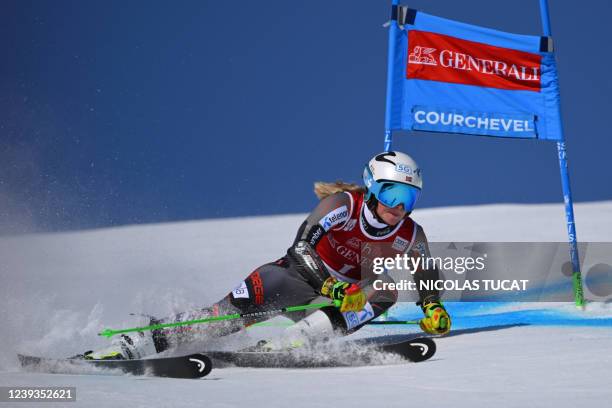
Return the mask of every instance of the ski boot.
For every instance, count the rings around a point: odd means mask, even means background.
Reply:
[[[139,332],[130,336],[123,334],[118,338],[114,340],[110,346],[96,351],[91,350],[84,353],[82,358],[86,360],[121,360],[140,359],[146,356],[157,353],[151,334]]]

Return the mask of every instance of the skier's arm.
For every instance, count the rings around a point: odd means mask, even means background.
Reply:
[[[316,290],[320,290],[323,286],[326,280],[330,276],[325,266],[316,252],[315,248],[318,243],[330,229],[341,225],[349,219],[351,208],[351,199],[347,193],[336,193],[321,200],[317,206],[309,215],[300,227],[293,244],[287,251],[288,257],[295,267]]]
[[[340,192],[323,198],[302,224],[299,229],[295,239],[294,244],[300,241],[305,241],[315,248],[328,230],[340,226],[348,220],[350,216],[351,206],[351,200],[348,193]]]
[[[433,288],[433,282],[439,279],[439,271],[435,266],[426,270],[421,262],[413,275],[413,279],[416,285],[419,295],[419,301],[417,304],[422,305],[433,302],[439,301],[439,292]],[[417,231],[415,240],[408,254],[410,257],[428,259],[431,255],[427,239],[423,229],[420,225],[417,225]],[[421,282],[429,282],[429,285],[421,285]],[[432,288],[428,291],[427,287]]]
[[[417,286],[419,297],[419,301],[416,305],[420,305],[425,316],[419,323],[422,330],[431,334],[446,334],[450,331],[451,325],[451,320],[449,314],[441,303],[439,293],[434,287],[433,282],[439,279],[439,270],[435,267],[426,269],[421,266],[413,273],[413,278]],[[409,255],[426,259],[430,257],[430,253],[428,243],[422,227],[418,226],[417,234]],[[429,282],[429,285],[424,285],[421,288],[421,282]]]

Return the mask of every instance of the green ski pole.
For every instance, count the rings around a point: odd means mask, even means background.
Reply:
[[[370,321],[365,324],[372,325],[402,325],[415,324],[419,324],[419,320],[404,320],[400,321],[400,320],[396,321],[390,320],[392,321]]]
[[[420,320],[402,320],[400,321],[370,321],[366,322],[366,325],[418,325]],[[246,327],[249,329],[255,327],[287,327],[291,326],[295,324],[294,322],[259,322]]]
[[[187,321],[170,323],[158,324],[140,327],[115,330],[111,329],[106,329],[97,334],[109,338],[115,335],[124,333],[145,331],[173,327],[185,326],[190,325],[243,318],[250,318],[267,317],[288,312],[292,312],[313,309],[317,309],[329,306],[339,306],[340,301],[335,301],[333,302],[329,302],[296,306],[285,307],[280,309],[273,310],[262,312],[240,313],[218,316],[214,316],[202,319],[191,320]]]

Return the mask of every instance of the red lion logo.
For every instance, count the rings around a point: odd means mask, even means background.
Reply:
[[[415,46],[412,53],[410,53],[408,59],[409,63],[429,65],[437,65],[437,63],[431,54],[437,49],[435,48],[431,48],[419,46]]]

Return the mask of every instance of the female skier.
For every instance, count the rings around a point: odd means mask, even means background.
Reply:
[[[381,315],[397,301],[397,291],[387,289],[374,290],[374,280],[392,284],[392,278],[386,274],[374,274],[372,266],[374,257],[406,254],[418,257],[429,257],[429,248],[423,228],[409,217],[422,189],[421,169],[411,157],[401,152],[392,151],[379,154],[370,160],[363,172],[364,187],[340,182],[315,184],[315,190],[321,201],[299,228],[295,241],[284,256],[277,261],[263,265],[250,274],[239,286],[218,302],[207,308],[184,313],[164,319],[152,319],[151,324],[177,322],[227,314],[259,312],[314,302],[321,296],[338,301],[341,307],[329,306],[310,312],[293,312],[285,315],[298,323],[286,329],[281,339],[260,342],[259,347],[264,350],[277,350],[293,347],[309,339],[323,339],[356,331],[368,321]],[[240,319],[203,325],[156,330],[121,336],[113,341],[110,347],[97,351],[89,351],[84,354],[85,359],[137,359],[178,345],[233,333],[266,317],[256,319]],[[420,289],[419,282],[437,280],[439,275],[436,269],[426,270],[422,269],[412,271],[424,317],[420,321],[420,328],[427,333],[442,335],[449,332],[451,325],[450,317],[440,301],[438,291]]]

